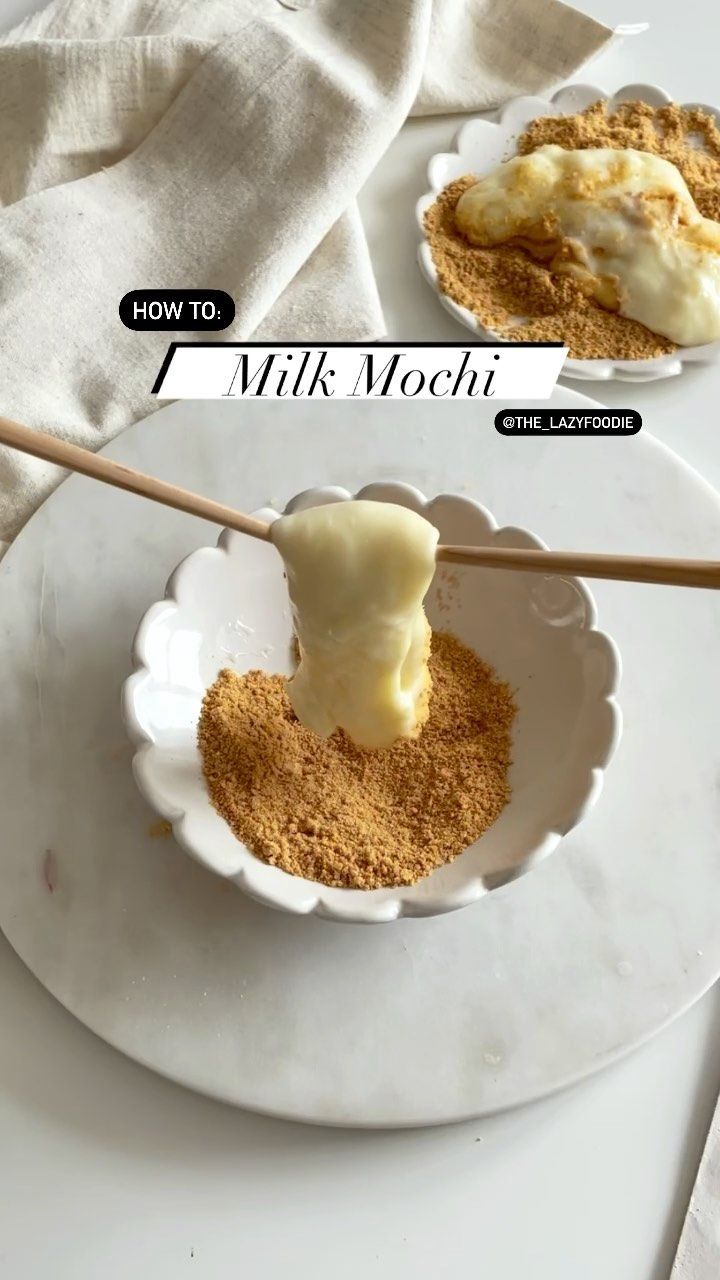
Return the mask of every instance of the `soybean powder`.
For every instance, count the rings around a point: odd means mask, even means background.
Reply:
[[[510,797],[511,730],[516,710],[510,688],[468,648],[446,633],[433,634],[430,664],[432,683],[429,719],[417,740],[402,739],[384,750],[366,751],[356,747],[341,730],[322,740],[298,722],[288,701],[285,676],[257,670],[240,675],[224,669],[204,696],[198,738],[210,800],[237,836],[257,857],[290,873],[332,886],[367,889],[412,884],[463,851],[497,819]]]

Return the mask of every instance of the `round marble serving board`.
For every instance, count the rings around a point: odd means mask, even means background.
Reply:
[[[216,539],[216,528],[74,476],[37,512],[0,565],[0,702],[5,750],[0,785],[3,834],[0,867],[0,925],[25,963],[68,1009],[106,1040],[148,1066],[199,1090],[253,1109],[308,1121],[367,1126],[436,1123],[484,1114],[538,1097],[595,1070],[649,1035],[695,1000],[720,973],[720,750],[717,656],[720,651],[720,597],[713,592],[595,583],[600,625],[616,639],[623,657],[624,734],[597,807],[550,859],[521,880],[450,916],[364,928],[288,916],[262,907],[194,863],[155,829],[156,820],[135,791],[119,702],[134,626],[183,555]],[[352,489],[376,479],[401,478],[430,494],[453,489],[475,496],[503,523],[520,523],[557,548],[720,556],[720,498],[689,468],[645,433],[630,439],[502,438],[491,425],[500,404],[232,403],[173,404],[122,436],[107,451],[110,456],[247,509],[277,503],[314,484],[338,483]],[[585,398],[560,388],[553,398],[558,408],[588,406]]]

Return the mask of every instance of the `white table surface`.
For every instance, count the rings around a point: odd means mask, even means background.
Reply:
[[[0,1271],[13,1280],[104,1280],[251,1277],[325,1277],[459,1280],[478,1271],[500,1280],[657,1280],[667,1277],[720,1078],[720,1002],[717,989],[648,1045],[614,1068],[567,1093],[513,1114],[447,1129],[391,1134],[325,1131],[261,1119],[191,1095],[122,1058],[81,1027],[45,993],[0,938],[0,999],[4,1029],[0,1041]],[[449,144],[456,123],[445,118],[408,125],[367,185],[361,201],[392,337],[449,339],[461,335],[418,276],[407,242],[415,197],[423,192],[426,157]],[[716,0],[688,0],[681,12],[672,0],[586,0],[586,9],[609,23],[652,20],[651,32],[605,54],[584,77],[611,88],[636,80],[659,82],[680,100],[717,98]],[[650,428],[720,487],[720,457],[715,408],[720,398],[720,367],[649,387],[605,386],[596,393],[607,403],[638,408]],[[0,0],[0,25],[7,26],[39,6],[30,0]]]

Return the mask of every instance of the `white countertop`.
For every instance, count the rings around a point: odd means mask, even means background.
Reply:
[[[4,1025],[0,1045],[0,1140],[2,1144],[0,1269],[13,1280],[101,1280],[255,1277],[303,1276],[426,1280],[482,1273],[502,1280],[665,1280],[720,1081],[720,1002],[716,989],[656,1039],[619,1065],[569,1092],[517,1113],[454,1128],[394,1134],[330,1132],[256,1118],[192,1095],[146,1072],[96,1040],[44,992],[0,938],[0,986]],[[446,119],[416,122],[406,128],[367,186],[362,201],[391,336],[437,339],[463,336],[422,282],[407,247],[415,198],[425,189],[424,170],[428,155],[449,145],[456,122]],[[652,31],[604,55],[583,77],[611,88],[634,80],[655,81],[682,100],[712,99],[716,84],[716,0],[690,0],[681,13],[667,0],[586,0],[585,8],[609,23],[652,20]],[[648,427],[720,487],[720,452],[713,409],[720,397],[720,366],[647,387],[578,385],[612,405],[639,408]],[[32,0],[1,0],[0,21],[5,26],[38,6]]]

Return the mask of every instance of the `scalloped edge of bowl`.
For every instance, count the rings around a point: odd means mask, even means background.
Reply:
[[[577,81],[563,87],[547,98],[524,95],[510,100],[491,119],[483,116],[473,117],[462,124],[454,138],[454,151],[436,153],[429,160],[427,170],[429,188],[416,203],[415,214],[421,238],[417,254],[421,273],[437,295],[442,305],[460,324],[474,332],[480,341],[512,345],[483,326],[471,312],[453,301],[441,289],[425,232],[424,214],[447,183],[441,179],[441,171],[448,159],[462,156],[470,138],[480,127],[505,130],[504,136],[507,142],[532,119],[542,114],[553,115],[572,114],[605,97],[612,105],[637,98],[651,106],[661,106],[676,100],[660,86],[642,83],[626,84],[612,94],[597,85]],[[648,360],[566,359],[560,374],[564,378],[582,381],[619,380],[638,383],[654,381],[680,375],[686,364],[710,365],[720,359],[720,340],[700,346],[680,348],[675,352]],[[680,105],[699,107],[711,114],[720,122],[720,107],[698,102],[688,102]]]
[[[597,700],[609,708],[607,737],[588,770],[585,796],[562,826],[546,831],[520,863],[505,871],[472,876],[459,888],[434,897],[413,898],[413,885],[383,899],[373,898],[374,891],[332,888],[291,876],[261,861],[239,840],[237,865],[226,867],[213,861],[194,829],[194,811],[170,805],[151,779],[146,763],[157,745],[142,723],[136,707],[136,696],[151,674],[146,648],[148,636],[158,620],[179,607],[188,570],[204,557],[230,554],[229,543],[239,535],[224,528],[215,546],[204,546],[186,556],[170,574],[163,599],[151,605],[138,623],[131,649],[133,671],[123,683],[121,699],[122,717],[135,750],[132,765],[136,785],[149,805],[172,826],[174,838],[183,850],[204,867],[237,885],[245,893],[265,905],[297,915],[311,915],[341,923],[381,924],[403,918],[436,916],[467,907],[495,889],[518,879],[556,850],[563,837],[585,818],[601,794],[605,771],[620,741],[623,717],[616,696],[621,676],[621,657],[613,640],[597,627],[597,611],[594,599],[583,579],[567,576],[584,603],[584,617],[576,630],[594,635],[605,651],[608,661],[608,679]],[[511,534],[529,547],[547,550],[547,545],[533,533],[517,526],[499,526],[490,512],[476,500],[460,494],[441,493],[429,500],[416,488],[403,482],[386,481],[367,485],[354,494],[338,486],[323,486],[302,491],[287,503],[285,513],[323,502],[364,498],[383,501],[405,499],[405,504],[430,518],[434,503],[448,498],[471,509],[484,525],[486,534],[492,541]],[[267,506],[252,514],[271,521],[282,514]],[[290,893],[277,892],[287,880]]]

